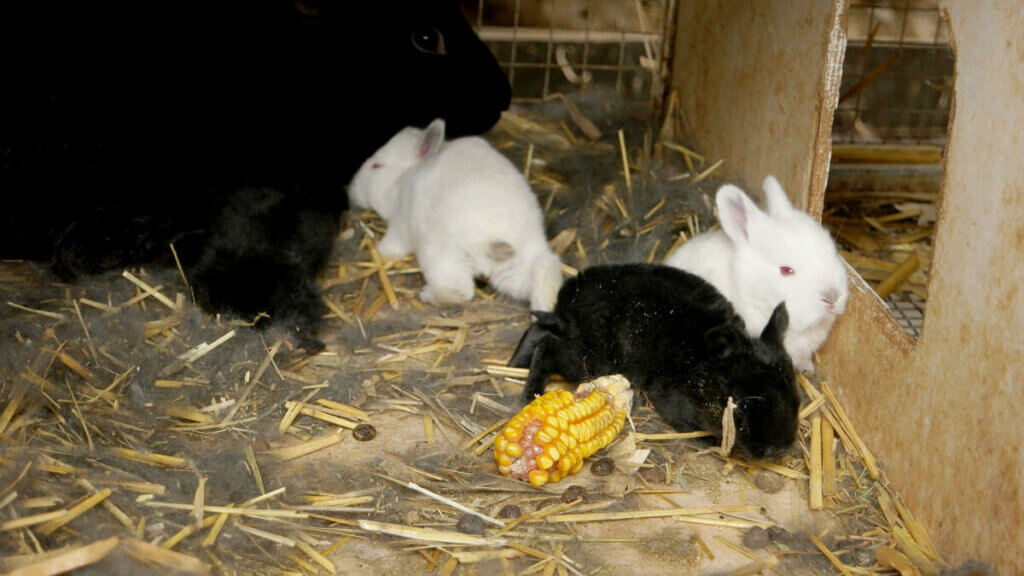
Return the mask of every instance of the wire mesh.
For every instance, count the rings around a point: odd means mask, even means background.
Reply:
[[[848,15],[848,41],[838,107],[835,113],[832,137],[836,144],[888,145],[927,145],[944,149],[953,96],[954,60],[947,26],[935,0],[850,0]],[[902,227],[897,223],[903,210],[933,210],[941,177],[920,179],[913,191],[926,203],[911,207],[891,199],[883,201],[871,214],[873,218],[890,219],[883,225],[874,219],[876,239],[880,241],[881,250],[865,252],[845,239],[840,239],[846,248],[859,254],[892,262],[899,250],[911,250],[921,255],[930,255],[935,226]],[[913,290],[897,290],[885,299],[891,313],[899,325],[914,338],[919,337],[927,306],[926,282],[930,270],[923,269],[924,284],[915,285]],[[898,164],[862,169],[865,177],[874,183],[873,192],[910,192]],[[912,246],[896,247],[891,244],[898,237],[914,232],[924,233]],[[843,214],[844,206],[830,202],[826,194],[826,213]],[[926,167],[941,172],[941,164]],[[841,187],[829,186],[830,193]]]
[[[879,144],[906,143],[943,145],[952,101],[953,55],[948,36],[948,29],[939,12],[936,0],[851,0],[848,17],[848,42],[839,102],[833,129],[833,139],[838,142]]]
[[[675,0],[462,0],[464,9],[482,39],[495,54],[510,80],[514,101],[522,102],[544,100],[555,93],[568,94],[598,86],[611,88],[618,97],[630,101],[646,101],[656,106],[662,95],[664,80],[662,76],[666,29]]]
[[[919,296],[911,292],[895,292],[886,299],[886,303],[897,322],[907,333],[916,338],[920,336],[927,302]]]

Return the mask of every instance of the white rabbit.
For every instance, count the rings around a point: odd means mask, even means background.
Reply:
[[[814,372],[812,355],[825,341],[836,318],[844,312],[849,292],[846,269],[828,232],[807,213],[794,209],[778,181],[771,175],[763,181],[767,212],[762,212],[742,190],[732,185],[723,185],[715,195],[721,229],[696,236],[667,257],[665,263],[701,276],[715,286],[734,306],[744,321],[749,334],[758,335],[764,328],[777,304],[785,300],[790,320],[784,345],[798,370]]]
[[[402,130],[364,162],[347,189],[352,206],[372,208],[388,222],[388,230],[378,247],[383,256],[396,259],[414,251],[426,282],[419,298],[429,303],[453,303],[470,301],[474,293],[474,276],[485,276],[498,291],[517,300],[529,300],[532,310],[551,311],[562,283],[561,260],[550,250],[545,234],[542,211],[535,196],[522,174],[510,161],[481,137],[464,137],[444,142],[445,121],[437,118],[425,130],[411,127]]]

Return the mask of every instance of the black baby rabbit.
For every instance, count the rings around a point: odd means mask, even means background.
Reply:
[[[738,406],[734,413],[737,431],[735,450],[745,458],[774,458],[787,451],[797,436],[799,401],[792,363],[782,344],[788,321],[784,304],[779,304],[759,338],[747,337],[743,322],[726,299],[709,283],[690,273],[661,265],[627,264],[590,267],[563,284],[553,313],[535,312],[536,320],[523,335],[509,365],[530,368],[524,392],[526,402],[542,392],[550,374],[557,373],[574,383],[617,372],[626,376],[637,390],[642,391],[665,421],[680,431],[706,430],[720,436],[723,411],[730,396]]]

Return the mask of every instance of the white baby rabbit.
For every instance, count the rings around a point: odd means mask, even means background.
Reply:
[[[741,189],[732,185],[723,185],[715,195],[721,229],[696,236],[667,257],[665,263],[701,276],[723,293],[743,319],[749,334],[758,335],[764,328],[777,304],[784,299],[789,315],[789,326],[783,343],[798,370],[814,372],[812,354],[824,343],[835,320],[845,310],[848,294],[846,269],[828,232],[807,213],[794,209],[778,181],[770,174],[763,182],[767,212],[763,212]]]
[[[425,129],[406,127],[364,162],[347,189],[352,206],[372,208],[388,222],[388,231],[378,247],[384,257],[399,258],[414,251],[426,282],[419,298],[429,303],[456,303],[472,300],[475,276],[485,276],[498,291],[517,300],[529,300],[532,310],[551,311],[562,282],[561,261],[549,248],[545,234],[542,211],[534,194],[519,169],[485,140],[476,136],[444,141],[445,121],[436,119]]]

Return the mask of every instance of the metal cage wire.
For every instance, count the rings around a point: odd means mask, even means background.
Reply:
[[[953,56],[946,25],[939,12],[936,0],[851,0],[848,16],[848,43],[839,103],[836,113],[832,139],[837,142],[882,144],[905,143],[943,145],[952,101]]]
[[[896,145],[925,144],[944,148],[953,97],[954,57],[950,43],[948,27],[939,10],[937,0],[850,0],[848,16],[848,42],[838,106],[834,118],[832,137],[834,143]],[[920,336],[926,309],[926,299],[912,291],[895,291],[884,299],[894,319],[907,333],[916,338]]]
[[[511,82],[514,102],[542,101],[557,93],[567,94],[598,86],[612,88],[618,97],[628,100],[649,102],[653,109],[660,104],[664,83],[665,42],[676,0],[463,0],[479,37],[492,49]]]

